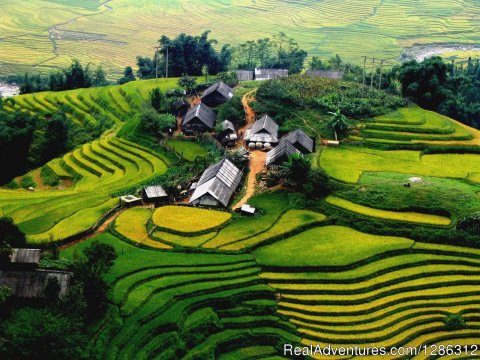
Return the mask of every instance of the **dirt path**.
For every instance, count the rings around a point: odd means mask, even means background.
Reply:
[[[256,150],[257,151],[252,151],[250,155],[249,166],[250,171],[248,175],[247,187],[245,195],[238,203],[233,206],[233,210],[240,208],[244,203],[245,205],[253,195],[255,191],[256,185],[256,179],[258,174],[263,171],[266,161],[266,157],[267,153],[262,151]]]
[[[238,129],[239,137],[236,144],[236,148],[240,148],[244,145],[243,140],[245,133],[246,129],[254,123],[256,118],[256,115],[252,108],[249,106],[249,102],[256,100],[254,96],[256,89],[253,90],[248,92],[243,96],[241,101],[244,108],[245,113],[245,117],[246,125]]]

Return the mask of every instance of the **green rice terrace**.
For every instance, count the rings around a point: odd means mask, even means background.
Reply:
[[[108,69],[109,74],[119,75],[137,54],[150,54],[159,34],[199,33],[209,28],[220,42],[232,41],[234,45],[255,38],[270,36],[281,31],[291,34],[310,55],[326,58],[341,52],[351,62],[360,63],[364,55],[386,58],[392,63],[398,61],[402,53],[407,57],[421,59],[427,56],[438,54],[454,59],[466,59],[478,56],[479,50],[476,34],[479,28],[477,19],[480,5],[476,1],[460,0],[425,0],[421,1],[405,0],[366,0],[362,1],[340,0],[307,1],[289,0],[282,1],[262,0],[215,1],[211,0],[192,1],[180,0],[169,1],[97,0],[30,0],[19,9],[17,0],[6,0],[0,16],[0,32],[2,36],[0,43],[0,74],[20,73],[34,69],[47,72],[52,68],[66,66],[74,56],[85,63],[91,61]],[[223,22],[228,18],[228,26]]]
[[[119,195],[130,194],[178,167],[200,163],[207,160],[210,150],[202,141],[174,135],[160,147],[148,147],[147,135],[139,131],[139,112],[148,104],[151,89],[158,86],[164,91],[175,87],[178,79],[134,81],[125,85],[15,96],[15,105],[5,104],[6,110],[46,115],[63,106],[77,127],[96,122],[92,108],[112,120],[113,127],[93,142],[88,142],[20,177],[0,190],[0,206],[5,216],[12,217],[33,247],[49,247],[52,241],[62,245],[61,257],[72,260],[95,241],[113,246],[118,256],[104,278],[108,285],[108,311],[93,327],[89,343],[97,359],[289,359],[283,352],[283,344],[347,346],[412,346],[453,343],[467,346],[480,343],[480,247],[475,233],[469,235],[457,228],[466,216],[480,211],[480,132],[441,115],[413,106],[403,107],[381,116],[356,120],[339,147],[322,146],[320,139],[332,138],[317,125],[325,114],[310,117],[308,111],[287,120],[316,139],[316,152],[307,156],[313,170],[321,169],[328,175],[332,193],[324,197],[311,197],[282,185],[270,186],[265,169],[253,175],[257,182],[248,204],[257,210],[254,216],[231,210],[249,188],[248,180],[240,188],[227,208],[190,207],[186,198],[170,199],[156,207],[141,202],[128,207],[119,203]],[[341,22],[358,28],[357,20],[364,17],[362,29],[389,28],[389,24],[365,6],[342,17]],[[408,5],[396,7],[387,1],[377,4],[379,13],[408,12]],[[328,25],[326,18],[304,12],[294,21]],[[444,320],[454,314],[465,322],[458,328],[449,328]],[[401,35],[404,42],[415,41],[408,35],[421,21],[407,24]],[[60,179],[55,187],[42,182],[42,170]],[[444,0],[431,7],[432,14],[452,11]],[[468,14],[462,15],[449,26],[461,33]],[[252,84],[239,84],[234,91],[252,96]],[[169,13],[181,14],[185,10],[180,0],[167,9]],[[19,188],[26,176],[35,182],[31,190]],[[112,13],[118,15],[123,2],[111,1]],[[392,39],[378,35],[378,42],[388,47]],[[343,30],[331,28],[329,37],[337,39]],[[88,18],[69,25],[73,28],[87,26]],[[344,4],[327,3],[339,15]],[[268,9],[274,4],[257,0],[257,7]],[[458,8],[475,7],[473,3],[457,1]],[[87,7],[78,8],[79,16],[93,11]],[[54,1],[54,8],[62,8],[67,1]],[[286,1],[279,8],[288,9],[294,2]],[[196,20],[204,22],[210,20],[204,13]],[[247,111],[257,100],[250,96]],[[180,27],[174,16],[171,26]],[[434,359],[420,355],[413,359]],[[447,23],[436,24],[442,29]]]

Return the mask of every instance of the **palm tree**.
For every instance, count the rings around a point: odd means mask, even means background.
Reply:
[[[349,127],[348,119],[342,114],[341,114],[339,109],[338,108],[336,112],[327,112],[332,115],[327,125],[333,131],[335,136],[335,140],[338,141],[338,134],[342,135],[346,133]]]

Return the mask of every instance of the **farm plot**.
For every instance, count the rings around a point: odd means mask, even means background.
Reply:
[[[164,206],[157,209],[152,216],[153,223],[159,228],[165,231],[183,234],[192,234],[204,232],[208,232],[225,224],[231,218],[231,214],[223,211],[211,210],[182,206]]]
[[[208,151],[204,147],[197,143],[191,141],[177,140],[168,140],[164,143],[170,148],[174,150],[174,152],[178,154],[183,158],[189,161],[194,161],[198,157],[202,157],[208,155]]]
[[[155,155],[148,150],[121,139],[112,138],[87,144],[66,155],[62,158],[47,164],[60,177],[65,177],[65,173],[69,173],[71,178],[76,180],[72,188],[64,190],[54,190],[30,192],[23,190],[0,190],[0,199],[5,215],[12,217],[19,226],[27,235],[28,241],[36,243],[63,239],[81,232],[94,225],[104,213],[118,205],[118,200],[113,198],[111,194],[130,187],[155,175],[165,172],[167,168],[165,160]]]
[[[120,240],[109,234],[105,234],[63,251],[64,256],[71,257],[94,240],[111,244],[121,256],[117,260],[105,279],[112,285],[110,296],[121,317],[110,320],[123,324],[119,330],[111,332],[107,330],[96,338],[95,348],[99,350],[99,356],[106,359],[159,358],[169,357],[175,353],[191,358],[213,358],[232,351],[247,352],[253,346],[261,346],[266,355],[279,355],[273,346],[278,342],[299,342],[300,338],[295,333],[295,327],[274,314],[275,310],[274,290],[263,283],[258,276],[260,270],[251,255],[189,254],[141,249]]]
[[[335,195],[361,205],[387,210],[404,211],[412,211],[433,214],[437,214],[450,217],[453,221],[463,216],[480,210],[480,185],[463,180],[433,177],[423,177],[419,178],[415,175],[384,172],[364,172],[360,178],[358,185],[351,189],[340,191]],[[416,182],[409,182],[410,178],[416,178]],[[409,188],[403,185],[408,182]]]
[[[347,200],[333,196],[328,196],[325,201],[329,204],[361,215],[383,219],[388,220],[416,223],[441,226],[447,226],[451,224],[451,220],[449,218],[442,216],[418,213],[419,212],[400,212],[377,209],[353,203]]]
[[[352,183],[357,183],[363,172],[393,172],[445,178],[468,179],[472,173],[477,173],[480,166],[480,155],[476,154],[442,154],[422,155],[417,151],[398,150],[388,151],[344,146],[339,148],[325,148],[322,152],[319,158],[319,165],[326,170],[329,175],[341,181]]]
[[[388,246],[378,240],[367,242],[358,235],[338,232],[336,238],[315,247],[307,239],[316,239],[313,234],[300,240],[294,237],[275,244],[261,247],[255,251],[256,259],[266,267],[261,275],[279,294],[278,314],[286,316],[297,328],[304,345],[317,344],[324,346],[329,344],[333,347],[346,346],[418,346],[446,341],[450,339],[465,339],[465,344],[474,344],[480,335],[478,286],[480,282],[480,252],[474,249],[428,244],[416,244],[406,239],[389,240]],[[466,323],[465,329],[452,331],[447,328],[444,321],[449,314],[460,314]],[[289,267],[284,267],[286,253],[290,254]],[[348,248],[344,248],[345,239],[350,239]],[[301,246],[309,251],[297,251]]]

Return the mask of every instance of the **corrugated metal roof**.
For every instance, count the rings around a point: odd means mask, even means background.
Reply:
[[[197,118],[206,125],[210,128],[214,128],[213,127],[216,121],[216,115],[214,111],[205,105],[206,104],[201,103],[188,111],[183,121],[183,124],[187,124],[194,119]]]
[[[251,129],[248,130],[244,138],[249,141],[255,141],[277,143],[278,141],[278,131],[279,127],[271,117],[267,115],[265,115],[254,123]]]
[[[20,249],[14,248],[10,260],[13,263],[25,263],[38,264],[40,260],[41,254],[41,249]]]
[[[343,79],[344,72],[342,71],[338,71],[318,70],[307,70],[305,74],[310,77],[314,77],[327,78],[336,80],[340,80]]]
[[[49,278],[57,278],[60,288],[59,296],[64,296],[67,292],[70,282],[70,280],[73,274],[69,272],[50,270],[36,270],[34,271],[0,271],[0,286],[7,286],[11,291],[13,296],[21,298],[40,298],[44,297],[44,290]]]
[[[203,94],[202,97],[203,98],[216,91],[224,97],[225,99],[230,100],[233,96],[233,89],[226,85],[223,81],[219,81],[206,89]]]
[[[144,189],[145,193],[148,198],[155,198],[164,197],[168,196],[162,186],[158,185],[153,185],[155,186],[149,186]]]
[[[282,139],[279,144],[278,146],[271,150],[267,153],[266,165],[268,166],[275,163],[278,160],[285,156],[287,158],[291,156],[292,155],[297,154],[301,155],[302,153],[290,143]]]
[[[221,127],[222,127],[222,131],[231,130],[233,132],[235,132],[235,128],[234,124],[230,121],[228,120],[224,120],[224,121],[220,123]]]
[[[209,194],[226,207],[232,195],[240,183],[243,174],[229,159],[224,159],[219,162],[211,166],[204,171],[190,200],[190,204],[206,194]]]
[[[306,134],[301,130],[297,129],[289,133],[284,137],[280,140],[285,141],[286,141],[290,143],[295,146],[299,144],[306,149],[310,153],[314,151],[314,140]]]
[[[255,72],[255,78],[256,80],[260,80],[275,79],[283,77],[288,77],[288,69],[257,69],[256,67]]]

